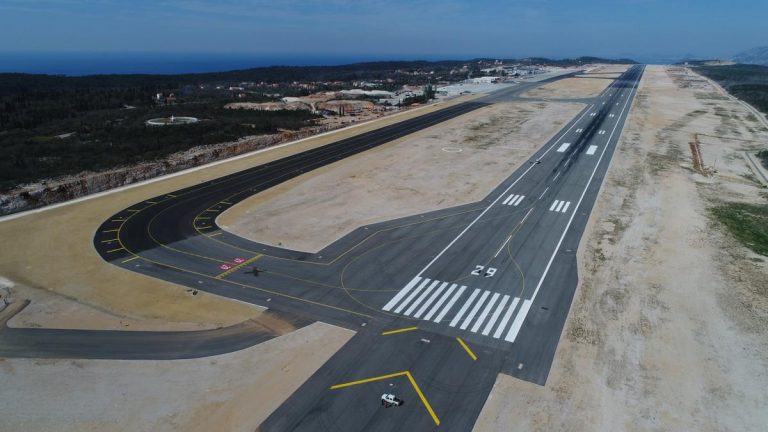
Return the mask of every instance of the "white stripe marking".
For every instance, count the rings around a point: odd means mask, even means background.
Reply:
[[[598,147],[599,146],[594,145],[590,145],[586,153],[588,155],[594,155]]]
[[[561,153],[565,151],[570,145],[570,143],[564,143],[558,148],[557,152],[561,152]]]
[[[575,216],[576,212],[574,211],[571,216],[545,268],[543,273],[538,282],[530,301],[534,301],[562,244],[562,243]],[[603,149],[599,158],[594,168],[585,188],[584,188],[580,197],[575,206],[575,209],[578,209],[585,195],[607,150],[608,146],[606,145]],[[626,100],[619,115],[620,118],[625,112],[631,97],[633,91],[636,93],[640,80],[638,79],[634,84],[629,96]],[[607,142],[610,142],[618,127],[618,121],[614,126]],[[512,338],[511,343],[515,340],[517,333],[515,333]],[[622,132],[626,125],[626,121],[622,126]]]
[[[402,297],[404,297],[413,287],[416,284],[421,280],[420,276],[415,277],[402,289],[381,309],[388,311],[398,303]]]
[[[462,285],[460,288],[451,300],[435,319],[434,322],[441,322],[442,320],[455,303],[461,296],[464,291],[467,287]]]
[[[504,307],[508,301],[510,297],[509,295],[504,295],[499,306],[495,310],[489,321],[482,332],[483,336],[487,336],[495,323],[498,319]]]
[[[560,201],[558,205],[555,210],[556,212],[560,212],[561,210],[561,209],[565,203],[564,201]]]
[[[414,316],[416,318],[420,318],[421,316],[440,294],[445,288],[448,284],[448,282],[444,282],[429,298],[421,307]]]
[[[472,302],[477,296],[480,291],[479,289],[475,289],[468,299],[464,304],[457,314],[450,323],[448,326],[455,327],[458,322],[466,311],[470,306]]]
[[[500,293],[494,293],[490,300],[477,320],[470,331],[474,333],[478,331],[493,307],[500,296]]]
[[[431,280],[430,278],[425,278],[419,286],[395,309],[394,313],[400,313],[402,310]]]
[[[514,206],[518,206],[520,203],[520,202],[526,197],[521,195],[521,196],[518,197],[512,205]]]
[[[505,340],[513,343],[529,310],[532,304],[532,300],[524,300],[519,312],[514,320],[510,329],[505,338]]]
[[[419,272],[417,276],[420,276],[446,252],[455,243],[500,200],[502,196],[510,191],[536,164],[531,164],[510,186],[474,219],[446,246]],[[557,139],[546,151],[539,156],[537,160],[541,160],[545,156],[564,138],[589,111],[587,111],[595,106],[591,104],[578,119],[563,133]]]
[[[431,319],[433,315],[437,312],[444,302],[449,298],[451,294],[457,286],[456,284],[452,284],[445,293],[438,301],[424,318],[426,320]]]
[[[562,210],[562,213],[566,213],[567,210],[571,202],[566,202],[566,203]]]
[[[556,207],[559,202],[559,200],[555,200],[549,209],[551,211],[553,211],[555,207]]]
[[[473,319],[491,292],[487,291],[484,291],[481,297],[472,309],[469,314],[460,327],[461,330],[465,330]]]
[[[506,327],[507,324],[511,318],[516,307],[520,299],[517,297],[515,297],[512,303],[509,307],[497,329],[494,333],[493,337],[498,339],[501,335]]]
[[[508,203],[517,195],[512,194],[508,196],[503,202],[504,205],[508,205]]]
[[[416,301],[412,303],[405,313],[406,316],[410,316],[411,314],[418,306],[427,296],[434,288],[436,286],[441,282],[437,280],[434,280],[427,289],[423,291],[421,295],[418,297]]]

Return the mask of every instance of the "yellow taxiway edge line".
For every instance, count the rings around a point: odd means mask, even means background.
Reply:
[[[126,263],[140,258],[140,256],[134,256],[134,257],[127,259],[123,261],[122,262],[122,263]]]
[[[426,398],[420,389],[418,385],[413,377],[409,371],[406,371],[405,373],[414,389],[418,395],[422,402],[425,407],[431,416],[437,427],[441,424],[439,419]]]
[[[106,252],[110,253],[115,252],[122,250],[126,250],[122,247],[119,247],[121,248],[113,249]]]
[[[440,420],[431,406],[410,372],[406,370],[405,371],[379,376],[350,382],[338,384],[331,386],[330,389],[333,390],[352,386],[362,384],[393,378],[405,375],[406,376],[428,412],[437,426],[440,426]]]
[[[118,232],[120,230],[116,229],[111,229],[113,230],[109,230],[101,231],[104,233],[114,232]]]
[[[411,331],[418,330],[418,327],[407,327],[409,328],[404,328],[382,332],[382,335],[388,335]]]
[[[222,232],[217,232],[212,234],[211,234],[207,237],[212,237],[217,236],[222,234]]]
[[[473,352],[460,337],[456,337],[456,338],[459,343],[471,358],[475,361],[477,360],[477,357]]]
[[[407,371],[400,372],[379,376],[350,382],[338,384],[334,385],[330,387],[331,390],[338,389],[371,382],[383,380],[400,376],[406,375]]]

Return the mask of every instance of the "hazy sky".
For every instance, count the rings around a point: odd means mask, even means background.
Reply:
[[[768,0],[470,0],[138,0],[0,0],[0,51],[89,52],[214,52],[272,54],[355,54],[375,56],[444,58],[474,56],[508,57],[539,56],[561,57],[585,55],[612,56],[673,55],[689,54],[726,57],[754,46],[768,45]]]

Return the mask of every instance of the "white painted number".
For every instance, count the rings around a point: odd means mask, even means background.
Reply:
[[[471,275],[480,276],[482,272],[484,277],[493,277],[497,270],[497,268],[487,267],[489,268],[485,269],[485,266],[480,265],[476,265],[475,269],[471,272]],[[483,270],[485,270],[484,274]]]

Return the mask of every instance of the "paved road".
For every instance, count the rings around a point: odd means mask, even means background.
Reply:
[[[392,430],[470,430],[499,371],[543,386],[547,377],[578,280],[575,251],[614,150],[643,70],[634,66],[597,98],[583,101],[590,104],[554,138],[480,202],[359,228],[315,255],[254,243],[218,229],[215,216],[246,197],[308,171],[490,103],[516,99],[521,93],[541,83],[519,85],[476,100],[166,195],[146,200],[114,215],[98,229],[93,243],[104,259],[118,266],[188,286],[358,330],[358,334],[266,421],[262,430],[327,430],[331,431]],[[385,409],[378,404],[380,395],[391,389],[407,401],[403,407]]]
[[[22,310],[27,304],[13,304],[0,313],[0,357],[92,359],[151,360],[165,360],[195,358],[227,353],[247,348],[281,335],[280,333],[254,320],[248,320],[233,326],[217,329],[194,331],[125,331],[25,328],[15,328],[7,327],[7,321],[14,315]],[[313,322],[307,318],[273,311],[265,311],[269,315],[274,315],[276,319],[288,322],[293,328],[300,328]]]

